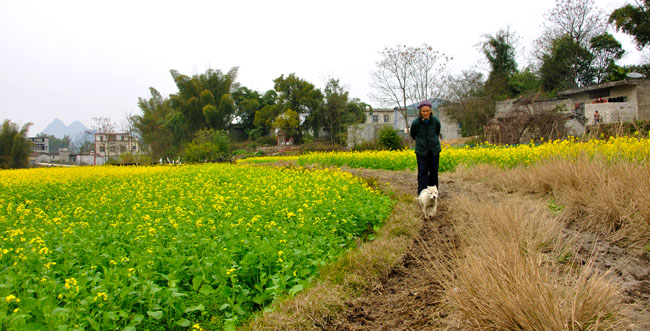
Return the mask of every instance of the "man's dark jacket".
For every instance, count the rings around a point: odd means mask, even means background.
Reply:
[[[411,124],[410,133],[411,137],[415,140],[415,154],[427,155],[430,151],[434,154],[439,154],[441,151],[441,147],[439,138],[441,125],[438,119],[431,115],[430,120],[426,121],[420,117],[416,118]]]

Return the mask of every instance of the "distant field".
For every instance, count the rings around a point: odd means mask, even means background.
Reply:
[[[599,140],[593,139],[584,143],[573,139],[552,141],[541,144],[527,144],[515,146],[505,146],[485,144],[469,147],[452,147],[444,144],[440,157],[440,172],[453,171],[460,165],[469,166],[480,164],[490,164],[505,168],[510,168],[522,165],[531,165],[541,160],[553,158],[562,158],[575,159],[579,157],[604,157],[611,160],[626,160],[638,162],[650,161],[650,140],[646,138],[619,137],[606,140]],[[407,149],[399,151],[323,152],[308,153],[299,156],[277,157],[267,158],[263,157],[246,159],[239,161],[245,163],[253,163],[274,162],[286,160],[296,160],[299,165],[317,164],[323,166],[328,166],[392,170],[417,169],[417,164],[414,151]]]

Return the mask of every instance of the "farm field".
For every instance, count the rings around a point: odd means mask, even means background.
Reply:
[[[0,171],[0,306],[0,325],[6,329],[233,329],[257,311],[264,310],[248,327],[255,329],[270,327],[285,329],[353,327],[360,325],[407,327],[458,327],[466,320],[476,321],[472,327],[508,328],[499,315],[480,304],[495,292],[483,291],[481,275],[493,276],[498,282],[503,270],[491,275],[493,265],[508,265],[520,270],[533,266],[552,268],[530,271],[545,278],[533,282],[567,290],[552,296],[551,306],[579,304],[572,291],[607,299],[601,304],[583,303],[589,309],[578,318],[558,313],[556,325],[567,327],[595,321],[616,328],[630,323],[615,307],[621,303],[616,290],[602,274],[570,266],[570,260],[606,271],[619,258],[642,266],[649,241],[650,200],[644,192],[650,191],[650,140],[623,137],[585,142],[571,140],[507,147],[444,148],[441,158],[441,207],[434,224],[422,224],[413,198],[415,187],[413,151],[337,153],[315,153],[294,157],[250,158],[240,163],[263,163],[283,161],[360,169],[365,181],[338,169],[311,170],[224,164],[142,167],[102,167]],[[493,251],[514,252],[482,243],[507,243],[515,237],[483,237],[483,228],[516,230],[520,226],[525,256],[509,255],[518,265],[494,260]],[[600,258],[590,257],[590,250],[564,246],[567,231],[580,233],[583,238],[599,237],[611,246],[631,251],[608,258],[608,247]],[[346,297],[348,287],[357,290],[385,288],[374,297],[362,297],[350,305],[325,300],[325,308],[314,308],[324,295]],[[622,290],[628,302],[643,302],[647,294],[637,282]],[[358,237],[370,234],[379,238],[362,245],[358,251],[372,250],[377,257],[358,256],[346,249],[359,245]],[[465,259],[474,258],[476,279],[452,276],[461,265],[470,266]],[[505,299],[535,297],[513,288],[509,294],[495,293]],[[494,224],[473,222],[492,214],[510,221]],[[366,184],[386,184],[391,199]],[[390,303],[367,316],[366,307],[383,304],[391,294]],[[283,318],[284,307],[310,307],[308,311],[295,311]],[[623,275],[643,275],[646,269],[616,271]],[[339,315],[314,313],[320,309],[338,309]],[[532,209],[536,216],[531,224],[524,216]],[[404,270],[395,260],[405,254]],[[404,223],[396,227],[389,223],[397,217]],[[326,270],[333,262],[341,270],[332,272]],[[408,317],[403,311],[416,311],[420,317]],[[320,289],[320,298],[311,300],[311,293]],[[309,285],[318,276],[320,284],[314,288]],[[440,282],[435,279],[455,279],[459,282]],[[295,296],[302,300],[300,305],[288,298]],[[419,245],[409,247],[407,237]],[[444,309],[438,304],[444,300],[449,303]],[[468,294],[481,292],[482,299]],[[592,281],[580,283],[581,276]],[[425,228],[426,236],[416,233]]]
[[[189,166],[59,168],[0,171],[0,306],[0,324],[3,329],[155,329],[159,328],[230,329],[278,297],[297,294],[316,276],[319,268],[335,259],[368,229],[377,228],[390,213],[392,201],[370,188],[363,180],[335,170],[309,170],[212,164]]]

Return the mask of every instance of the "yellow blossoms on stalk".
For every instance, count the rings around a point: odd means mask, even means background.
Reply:
[[[64,289],[65,288],[69,290],[73,289],[77,291],[78,291],[77,280],[74,278],[67,278],[69,279],[65,279]]]
[[[459,165],[471,166],[477,164],[491,164],[506,168],[523,165],[530,165],[543,159],[556,158],[574,159],[578,157],[603,157],[610,161],[623,160],[641,162],[650,161],[650,138],[640,138],[641,134],[635,133],[634,137],[611,137],[607,139],[593,139],[586,141],[581,141],[574,137],[566,139],[546,141],[542,139],[540,143],[533,142],[514,146],[504,145],[494,145],[487,142],[474,146],[452,147],[444,144],[440,156],[440,172],[451,171]],[[300,155],[297,160],[299,165],[318,164],[324,166],[346,166],[354,168],[366,168],[392,170],[416,169],[417,165],[414,151],[409,149],[399,151],[317,152]],[[252,160],[253,164],[261,160]]]
[[[7,303],[13,303],[11,302],[19,303],[20,301],[21,300],[14,295],[15,294],[11,294],[7,296],[6,295],[5,299]]]
[[[108,297],[106,293],[104,292],[98,292],[95,297],[94,299],[95,301],[100,300],[107,301],[108,299]]]

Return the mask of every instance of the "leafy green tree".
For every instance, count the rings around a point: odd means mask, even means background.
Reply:
[[[618,67],[615,62],[621,58],[625,52],[622,47],[621,43],[616,40],[610,33],[604,33],[604,34],[593,37],[590,42],[591,53],[593,54],[593,59],[592,66],[597,83],[605,82],[610,77],[616,77],[611,75]]]
[[[21,168],[25,168],[29,166],[29,156],[31,152],[32,145],[27,136],[28,131],[32,123],[28,123],[19,129],[18,125],[9,120],[5,120],[0,129],[0,169]]]
[[[290,109],[286,109],[288,110],[276,117],[272,124],[274,128],[280,129],[284,132],[286,136],[290,137],[294,137],[298,131],[299,127],[299,118],[298,113]]]
[[[339,80],[331,78],[327,83],[325,89],[325,103],[323,109],[323,117],[325,125],[325,130],[330,134],[330,142],[335,143],[340,143],[342,131],[345,125],[342,123],[349,96],[349,92],[344,89],[340,84]]]
[[[515,49],[513,44],[514,34],[508,29],[504,30],[499,30],[494,36],[488,35],[482,45],[482,51],[490,64],[491,70],[486,83],[488,85],[493,85],[498,99],[505,99],[514,95],[513,91],[510,87],[510,79],[517,71],[517,67]]]
[[[189,77],[174,70],[170,71],[179,92],[169,96],[169,98],[164,98],[154,88],[150,89],[152,97],[148,99],[139,99],[138,105],[143,114],[134,116],[134,126],[139,132],[145,144],[149,146],[154,159],[174,156],[183,148],[184,144],[194,138],[197,131],[206,129],[221,130],[227,130],[235,114],[236,108],[234,99],[231,94],[235,84],[238,68],[234,67],[225,74],[218,70],[208,70],[204,73]]]
[[[219,70],[208,69],[204,74],[195,75],[190,77],[181,74],[174,70],[170,71],[178,89],[178,93],[170,95],[170,102],[173,109],[183,114],[183,120],[187,123],[183,129],[188,131],[185,136],[192,136],[197,130],[208,128],[223,130],[227,129],[234,115],[235,108],[233,100],[230,96],[234,82],[237,76],[238,68],[234,67],[228,73],[224,74]]]
[[[556,93],[563,90],[575,88],[590,84],[593,80],[594,76],[590,66],[593,56],[588,50],[575,42],[569,35],[566,35],[554,40],[552,49],[550,53],[543,56],[540,70],[540,74],[544,91],[551,93]]]
[[[278,95],[278,103],[281,107],[280,113],[284,113],[287,109],[291,109],[301,115],[305,115],[306,118],[302,128],[297,133],[299,140],[304,130],[311,130],[316,136],[324,124],[322,113],[323,101],[324,97],[322,92],[311,83],[299,78],[293,73],[286,77],[282,75],[274,80],[274,88]]]
[[[371,106],[357,98],[353,98],[347,103],[345,112],[343,113],[342,120],[346,127],[351,124],[364,123],[366,119],[366,110],[372,110]]]
[[[144,144],[150,148],[152,159],[157,159],[163,157],[171,157],[175,155],[180,146],[182,140],[181,132],[186,131],[181,129],[174,132],[172,109],[168,98],[164,98],[156,89],[150,88],[151,99],[138,98],[138,106],[142,112],[142,115],[135,115],[133,118],[135,128],[140,133]]]
[[[278,104],[268,105],[259,110],[255,114],[254,125],[262,130],[262,134],[268,134],[273,126],[273,121],[281,114],[283,109],[282,105]]]
[[[184,159],[188,162],[212,162],[217,161],[221,162],[230,160],[230,139],[227,133],[222,130],[205,129],[197,131],[194,139],[190,142],[185,144],[185,147],[183,151]]]
[[[613,11],[609,18],[609,22],[615,24],[617,31],[621,31],[633,37],[639,50],[650,44],[650,0],[635,0],[636,6],[631,4],[627,4]]]
[[[256,112],[267,106],[276,104],[277,100],[277,93],[273,90],[269,90],[263,95],[256,91],[243,87],[238,87],[232,94],[236,109],[236,115],[242,128],[247,134],[251,138],[248,132],[254,133],[256,136],[262,133],[263,129],[255,125],[255,116]]]
[[[539,76],[536,71],[530,67],[526,67],[523,71],[520,71],[513,73],[509,80],[509,85],[512,92],[513,97],[522,95],[534,92],[538,92],[541,86],[541,81]]]
[[[589,51],[591,38],[605,33],[606,23],[603,13],[595,4],[595,0],[556,0],[556,6],[546,14],[545,30],[536,43],[537,54],[544,91],[553,94],[561,90],[580,87],[590,84],[594,81],[594,73],[591,65],[592,57]]]

